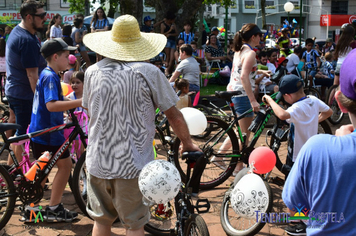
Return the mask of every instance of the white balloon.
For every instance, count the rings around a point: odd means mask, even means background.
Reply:
[[[247,174],[240,179],[240,180],[236,185],[231,193],[230,197],[231,201],[231,205],[233,209],[236,213],[242,217],[250,218],[254,218],[257,216],[255,211],[259,211],[263,213],[267,211],[269,201],[269,197],[267,189],[261,177],[255,174]]]
[[[189,130],[190,135],[197,135],[203,133],[207,126],[207,120],[206,116],[202,112],[197,109],[189,107],[185,107],[180,110],[181,111],[186,122]]]
[[[179,191],[181,184],[181,178],[179,172],[175,166],[169,162],[164,160],[154,160],[145,165],[141,172],[139,176],[139,188],[144,197],[150,202],[154,204],[163,204],[171,200],[176,196]]]

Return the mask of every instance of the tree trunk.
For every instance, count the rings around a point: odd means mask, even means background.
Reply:
[[[142,21],[143,9],[143,0],[119,0],[120,4],[120,11],[121,15],[128,14],[135,16],[138,21],[140,25]]]
[[[203,24],[204,18],[205,5],[203,3],[201,7],[200,6],[199,15],[199,34],[197,43],[197,47],[200,48],[201,48],[202,44],[202,33],[205,28]]]
[[[262,23],[262,27],[263,29],[267,29],[266,20],[265,4],[265,0],[261,0],[260,3],[261,3],[261,7]]]

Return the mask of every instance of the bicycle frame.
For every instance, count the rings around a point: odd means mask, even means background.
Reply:
[[[24,160],[19,163],[12,149],[10,149],[10,145],[13,144],[20,143],[31,138],[59,131],[64,129],[68,129],[74,127],[74,128],[68,137],[57,151],[50,159],[46,164],[42,170],[38,172],[38,178],[34,181],[41,183],[47,176],[53,168],[58,160],[64,153],[79,134],[82,142],[85,148],[87,146],[86,141],[87,135],[83,131],[81,127],[78,122],[73,110],[70,110],[71,117],[73,122],[71,123],[59,125],[54,127],[48,128],[34,132],[18,136],[7,139],[4,131],[0,133],[4,141],[4,145],[0,151],[0,156],[4,150],[9,150],[10,155],[14,163],[10,167],[8,171],[10,174],[21,168],[25,161]],[[20,171],[22,175],[24,178],[22,171]]]
[[[234,119],[229,123],[229,127],[225,131],[215,142],[212,146],[215,146],[226,133],[236,125],[237,127],[237,134],[242,144],[241,152],[237,153],[236,152],[238,151],[234,150],[232,154],[223,154],[215,153],[213,154],[217,157],[226,157],[237,158],[237,161],[242,161],[246,164],[248,164],[248,162],[247,158],[241,158],[244,156],[248,156],[250,152],[252,152],[253,149],[263,131],[265,127],[265,126],[273,113],[273,111],[270,107],[266,111],[267,114],[265,118],[258,129],[255,133],[249,145],[247,147],[246,142],[246,135],[242,133],[240,126],[238,125],[238,121],[243,118],[248,114],[254,110],[252,108],[244,113],[238,117],[235,111],[233,103],[230,103],[230,108],[233,114]],[[273,100],[274,98],[277,103],[281,100],[276,98],[278,93],[279,92],[272,94],[271,97]],[[210,140],[221,134],[222,130],[212,137],[206,143],[209,143]],[[266,105],[265,104],[265,103],[261,103],[260,106]],[[204,150],[206,148],[206,144],[203,147]]]

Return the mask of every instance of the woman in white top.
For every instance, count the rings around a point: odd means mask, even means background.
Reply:
[[[227,91],[242,91],[241,95],[235,96],[232,99],[237,115],[240,115],[252,108],[254,112],[259,112],[260,106],[254,95],[255,83],[255,76],[258,74],[262,74],[267,77],[269,77],[269,71],[257,70],[256,52],[252,49],[258,45],[259,45],[261,39],[262,33],[258,26],[255,24],[250,23],[245,25],[235,34],[234,41],[234,48],[235,53],[232,66],[230,82],[227,87]],[[247,135],[246,140],[249,140],[249,133],[248,128],[252,122],[254,114],[251,112],[243,118],[239,120],[241,131]],[[220,153],[224,150],[229,150],[231,146],[231,142],[230,139],[226,139],[220,149]],[[225,164],[220,160],[221,158],[214,157],[212,160],[214,164],[222,168],[226,168]],[[243,162],[237,164],[234,176],[243,166]]]
[[[344,60],[348,54],[352,49],[350,45],[354,40],[355,31],[354,27],[350,24],[344,28],[344,29],[338,41],[335,49],[334,56],[337,60],[337,64],[335,72],[334,84],[339,86],[339,75],[341,66]]]
[[[61,38],[63,37],[61,25],[62,21],[62,19],[61,15],[57,13],[52,19],[49,24],[50,34],[50,39],[57,38]]]

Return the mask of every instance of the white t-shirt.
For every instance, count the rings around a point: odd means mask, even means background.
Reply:
[[[50,38],[61,38],[63,37],[62,30],[60,26],[57,27],[54,25],[51,26],[50,34]]]
[[[348,53],[352,51],[352,48],[349,46],[345,51],[344,53],[339,55],[337,62],[337,64],[340,64],[341,65],[345,59],[347,57]]]
[[[293,162],[295,161],[298,154],[300,150],[309,138],[318,133],[318,117],[320,112],[327,112],[330,108],[326,104],[314,96],[310,95],[307,98],[295,103],[290,107],[286,111],[291,115],[290,119],[286,119],[288,123],[293,123],[295,127],[294,143],[293,152]]]
[[[290,55],[286,58],[288,59],[287,66],[286,65],[288,72],[292,72],[298,65],[300,61],[300,58],[294,53]]]
[[[276,70],[275,64],[274,66],[273,64],[268,62],[267,65],[269,72],[270,70],[272,75],[275,74]]]
[[[199,64],[194,57],[188,57],[180,62],[176,69],[176,71],[180,72],[181,73],[183,78],[189,81],[190,84],[193,84],[199,86],[199,79],[200,69]]]

